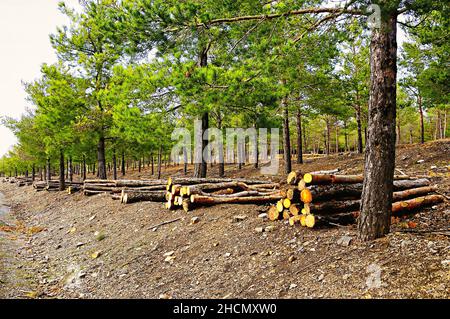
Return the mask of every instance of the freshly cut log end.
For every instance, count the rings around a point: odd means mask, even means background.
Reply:
[[[311,183],[313,179],[312,174],[308,173],[304,175],[303,178],[304,182],[307,184]]]
[[[274,221],[279,219],[280,213],[277,208],[276,206],[272,206],[269,208],[268,215],[269,220]]]
[[[291,206],[289,208],[290,213],[294,216],[295,216],[299,215],[300,211],[300,210],[296,204],[291,204]]]
[[[304,206],[304,208],[303,208],[305,212],[306,215],[310,214],[310,205],[309,203],[305,203]]]
[[[311,203],[312,201],[312,194],[310,190],[306,188],[305,189],[301,191],[301,195],[300,195],[302,203]]]
[[[302,177],[302,176],[301,172],[298,172],[292,171],[288,174],[287,179],[287,184],[289,185],[293,185],[297,184]]]
[[[276,208],[279,213],[282,213],[284,209],[283,200],[281,200],[276,203]]]
[[[302,227],[306,227],[306,215],[300,215],[300,223]]]
[[[291,200],[289,198],[285,198],[284,200],[283,198],[283,207],[287,209],[291,206]]]
[[[306,188],[306,183],[304,179],[301,179],[298,184],[298,189],[300,192]]]
[[[286,220],[290,219],[291,216],[288,210],[284,210],[283,213],[283,219]]]
[[[314,215],[310,214],[305,216],[305,223],[306,227],[311,228],[313,228],[315,224],[315,219]]]

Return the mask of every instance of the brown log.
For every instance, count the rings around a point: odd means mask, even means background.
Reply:
[[[182,204],[183,209],[186,213],[190,211],[192,209],[193,205],[190,201],[189,199],[183,199]]]
[[[161,202],[162,202],[166,201],[165,197],[166,193],[165,191],[157,191],[139,192],[127,191],[123,191],[122,203],[127,204],[144,201]]]
[[[437,186],[423,186],[425,187],[414,188],[396,192],[393,193],[393,202],[399,201],[401,200],[419,196],[428,194],[432,192],[437,190]]]
[[[186,195],[190,195],[213,192],[216,191],[229,188],[244,190],[250,190],[267,191],[268,186],[272,185],[273,188],[277,188],[278,184],[260,184],[265,187],[260,188],[259,185],[249,185],[243,182],[235,181],[230,182],[216,183],[210,183],[194,185],[187,187]]]
[[[190,199],[191,203],[198,204],[208,205],[215,204],[223,204],[227,203],[240,204],[247,203],[262,204],[266,203],[275,202],[281,199],[281,196],[277,195],[260,196],[238,197],[222,197],[214,196],[216,197],[209,196],[195,195],[191,195]]]
[[[363,175],[343,175],[321,174],[311,174],[307,173],[303,177],[306,183],[314,185],[331,184],[347,184],[362,183],[364,178],[363,179]],[[398,176],[394,176],[394,180],[408,180],[411,178],[408,176],[400,175]]]
[[[355,199],[359,199],[361,196],[363,186],[362,182],[357,184],[346,184],[314,185],[307,187],[311,192],[313,198],[315,202],[319,202],[332,199],[351,198]],[[415,188],[421,187],[428,186],[430,182],[428,179],[418,179],[414,180],[402,180],[394,181],[394,191],[398,191]]]
[[[177,184],[184,185],[207,184],[219,183],[236,182],[241,182],[250,185],[263,184],[267,184],[271,181],[263,180],[244,179],[238,178],[171,178],[170,176],[167,182],[168,185]]]
[[[392,204],[392,213],[395,214],[410,212],[426,206],[428,206],[440,203],[444,201],[444,197],[441,195],[429,195],[408,200],[396,202]]]
[[[289,210],[285,210],[283,211],[283,215],[282,215],[284,220],[286,220],[290,219],[291,216]]]

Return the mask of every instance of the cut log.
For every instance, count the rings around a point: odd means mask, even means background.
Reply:
[[[347,184],[362,183],[364,178],[363,179],[363,175],[344,175],[322,174],[312,174],[308,173],[303,177],[306,183],[314,185],[331,184]],[[398,175],[400,176],[394,176],[394,180],[408,180],[411,178],[408,176]]]
[[[298,190],[301,191],[306,188],[306,183],[304,179],[301,179],[298,184]]]
[[[287,184],[290,185],[297,185],[299,182],[303,177],[303,173],[300,171],[293,171],[289,173],[287,177]]]
[[[276,206],[271,206],[268,211],[268,216],[269,220],[274,221],[279,219],[280,213],[277,208]]]
[[[428,194],[432,192],[437,190],[437,186],[426,186],[424,187],[414,188],[396,192],[393,193],[393,202],[394,202],[410,198]]]
[[[305,189],[301,191],[300,198],[303,203],[311,203],[313,199],[313,197],[311,191],[307,188],[305,188]]]
[[[310,214],[305,216],[305,223],[306,227],[311,228],[313,228],[315,224],[315,219],[314,215]]]
[[[191,210],[193,205],[192,204],[189,199],[183,199],[182,204],[183,209],[186,213],[190,211]]]
[[[315,202],[319,202],[332,199],[351,198],[356,199],[360,199],[362,191],[363,186],[362,182],[357,184],[347,184],[313,185],[308,187],[311,192],[313,198]],[[431,182],[427,179],[417,179],[415,180],[402,180],[394,181],[393,185],[394,187],[394,191],[399,191],[403,190],[428,186]]]
[[[285,198],[284,200],[283,198],[283,207],[287,209],[289,209],[289,208],[291,204],[291,200],[289,198]]]
[[[296,188],[288,188],[286,192],[286,197],[294,203],[299,203],[300,199],[300,191]]]
[[[122,201],[124,204],[128,204],[137,202],[146,201],[158,202],[162,202],[166,201],[165,196],[165,191],[158,191],[140,192],[124,191],[123,194]]]
[[[410,212],[426,206],[434,205],[440,203],[444,201],[444,197],[441,195],[430,195],[428,196],[420,197],[408,200],[396,202],[392,204],[392,213],[395,214]]]
[[[339,168],[335,169],[329,170],[323,170],[311,172],[308,174],[315,175],[327,175],[334,174],[338,172],[339,172]]]
[[[275,206],[278,212],[281,213],[282,213],[284,209],[283,201],[281,198],[276,204],[276,206]]]
[[[284,220],[286,220],[290,219],[291,216],[288,210],[284,210],[283,212],[283,216],[282,214]]]
[[[296,204],[291,204],[291,206],[289,208],[290,213],[294,216],[295,216],[299,215],[300,211],[300,210]]]
[[[281,199],[281,196],[277,195],[260,196],[238,197],[222,197],[214,196],[216,197],[209,196],[195,195],[191,195],[190,199],[191,203],[204,205],[219,204],[231,203],[236,204],[252,203],[257,204],[263,204],[277,201]]]

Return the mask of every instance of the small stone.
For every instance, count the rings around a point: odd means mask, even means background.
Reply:
[[[429,168],[431,169],[437,169],[437,167],[438,166],[434,165]]]
[[[318,281],[322,281],[324,278],[324,274],[320,274],[318,278]]]
[[[159,295],[159,299],[172,299],[172,297],[168,294],[164,293]]]
[[[290,284],[289,289],[293,289],[297,287],[297,284]]]
[[[267,232],[270,232],[275,230],[277,228],[273,225],[269,225],[271,226],[266,226],[264,230]]]
[[[437,205],[433,205],[431,208],[434,210],[438,209],[438,206]]]
[[[264,232],[264,228],[262,227],[256,227],[255,230],[257,233],[261,233]]]
[[[352,240],[352,237],[348,236],[343,236],[337,240],[337,244],[343,246],[349,246]]]
[[[344,274],[342,278],[344,279],[342,280],[346,280],[349,279],[351,275],[349,274]]]
[[[420,160],[419,160],[415,163],[419,164],[423,163],[426,161],[422,159]]]
[[[245,215],[235,215],[237,216],[233,216],[233,222],[239,222],[243,221],[248,217]]]
[[[76,247],[80,247],[85,245],[86,244],[82,242],[78,242],[76,245]]]
[[[90,221],[91,221],[96,218],[96,215],[94,215],[90,217],[89,220]]]
[[[216,242],[212,245],[215,247],[219,246],[220,243],[218,242]]]
[[[56,251],[57,250],[61,248],[62,248],[61,244],[59,244],[55,246]]]
[[[164,257],[172,256],[174,253],[174,251],[170,251],[163,254]]]
[[[442,260],[441,263],[444,267],[446,267],[450,266],[450,260],[446,259],[448,260]]]
[[[268,217],[268,214],[266,213],[262,213],[258,215],[258,218],[265,219],[269,218]]]
[[[297,258],[294,256],[292,255],[288,258],[289,262],[292,262],[296,260]]]
[[[226,253],[225,252],[224,257],[230,257],[231,255],[231,253]]]
[[[164,261],[169,263],[173,263],[173,260],[177,257],[173,256],[167,256],[164,260]]]
[[[191,224],[195,224],[199,223],[200,219],[199,217],[193,217],[191,220]]]

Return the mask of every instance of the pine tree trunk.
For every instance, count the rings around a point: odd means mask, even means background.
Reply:
[[[47,158],[46,169],[46,180],[49,181],[51,180],[51,169],[50,158]]]
[[[368,129],[368,138],[366,142],[364,182],[361,204],[361,213],[358,224],[359,237],[363,240],[372,240],[383,236],[389,232],[391,211],[394,172],[395,164],[395,144],[396,134],[395,130],[396,110],[397,44],[396,38],[397,16],[396,9],[392,9],[381,16],[381,28],[372,30],[371,43],[371,78]]]
[[[117,172],[117,164],[116,151],[114,148],[113,153],[112,161],[113,167],[113,179],[116,180],[118,179]]]
[[[98,170],[98,178],[101,179],[107,179],[106,165],[105,148],[105,139],[103,135],[99,138],[99,141],[97,146],[97,150]]]
[[[162,158],[162,147],[159,148],[158,157],[158,179],[162,178],[161,177],[161,172],[162,160],[161,156]]]
[[[297,164],[303,164],[303,151],[302,134],[303,136],[302,127],[302,119],[300,107],[297,110]]]
[[[69,156],[68,166],[67,171],[68,169],[68,179],[71,183],[73,180],[73,167],[72,158],[73,157]]]
[[[202,121],[201,130],[201,135],[202,139],[201,142],[202,148],[201,146],[202,151],[201,158],[201,163],[195,163],[194,168],[194,177],[201,178],[205,178],[206,176],[207,168],[207,164],[204,159],[203,152],[207,146],[207,141],[203,139],[203,135],[206,130],[208,129],[209,123],[209,116],[208,112],[204,112],[202,116],[201,123]]]
[[[330,155],[331,147],[330,142],[331,136],[330,138],[331,133],[330,122],[328,118],[326,120],[326,155],[328,156]]]
[[[32,164],[32,182],[36,181],[35,180],[35,172],[36,174],[35,169],[35,164]]]
[[[86,162],[86,158],[84,154],[83,155],[82,162],[83,160],[82,166],[83,164],[82,171],[82,179],[83,181],[86,180],[86,174],[87,176],[86,172],[87,174],[86,170],[87,172]]]
[[[357,129],[357,133],[358,133],[357,137],[357,141],[358,153],[361,154],[363,153],[362,131],[361,114],[361,107],[358,105],[356,108],[356,113]]]
[[[64,154],[62,150],[60,150],[60,154],[59,169],[59,191],[61,191],[65,190],[65,169]]]
[[[285,173],[288,174],[292,171],[291,154],[290,138],[289,119],[289,115],[287,97],[286,95],[282,100],[283,116],[283,147],[284,151],[285,169]],[[280,82],[284,85],[286,84],[286,80],[284,79]]]

